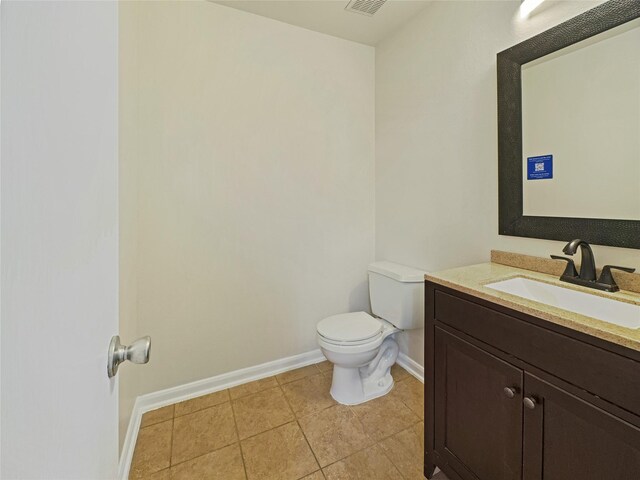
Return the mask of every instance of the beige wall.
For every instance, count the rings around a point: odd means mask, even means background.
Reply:
[[[444,1],[433,3],[401,30],[377,46],[376,53],[376,257],[419,267],[430,271],[486,261],[492,248],[541,255],[561,252],[562,242],[498,236],[496,76],[495,56],[500,51],[592,7],[599,2],[547,2],[527,20],[518,19],[519,1]],[[601,247],[595,247],[597,261],[640,267],[640,251]],[[402,349],[416,360],[423,363],[423,331],[416,331],[402,338]]]
[[[436,2],[376,48],[374,101],[374,49],[205,2],[121,4],[121,294],[121,333],[125,341],[146,333],[153,336],[152,362],[147,366],[121,369],[123,427],[136,395],[316,348],[315,322],[328,314],[368,308],[366,264],[376,257],[433,271],[488,260],[492,247],[543,256],[561,251],[562,242],[497,236],[497,142],[495,53],[584,11],[599,2],[547,2],[529,20],[518,19],[519,1]],[[640,267],[639,251],[595,246],[598,261]],[[403,350],[422,364],[422,330],[401,338]],[[375,107],[375,193],[374,188],[374,103]]]
[[[121,13],[121,141],[122,263],[122,331],[125,342],[138,335],[152,335],[151,363],[143,367],[127,365],[121,371],[123,427],[134,396],[316,349],[315,323],[329,314],[369,309],[366,267],[374,258],[374,49],[204,1],[124,4]]]

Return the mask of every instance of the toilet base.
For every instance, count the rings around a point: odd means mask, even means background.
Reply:
[[[332,382],[332,385],[330,393],[333,399],[339,403],[345,405],[355,405],[363,403],[385,395],[393,389],[394,383],[393,379],[389,373],[388,378],[383,387],[371,388],[365,393],[362,388],[355,392],[346,390],[342,388],[340,382]],[[335,377],[335,369],[334,371],[334,379]],[[355,369],[357,374],[357,369]]]
[[[346,405],[357,405],[385,395],[391,391],[394,385],[394,381],[390,372],[391,367],[396,361],[398,354],[398,345],[392,337],[388,337],[380,347],[378,354],[369,364],[362,367],[345,367],[334,364],[333,377],[330,395],[339,403]]]

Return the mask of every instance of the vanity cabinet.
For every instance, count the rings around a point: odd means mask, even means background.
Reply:
[[[579,398],[552,384],[529,374],[525,374],[525,398],[535,399],[534,408],[524,408],[524,479],[578,479],[583,480],[598,479],[640,479],[640,428],[613,415]]]
[[[637,352],[437,284],[426,282],[425,376],[425,474],[429,479],[436,465],[452,480],[640,480],[640,356]]]
[[[481,479],[512,480],[521,479],[522,457],[522,420],[523,412],[518,398],[522,389],[523,371],[441,329],[435,328],[435,353],[437,360],[435,367],[435,446],[445,462],[456,466],[456,470],[468,470]],[[514,398],[508,398],[505,392],[509,392]]]

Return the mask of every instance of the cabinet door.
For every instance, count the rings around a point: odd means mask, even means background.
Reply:
[[[613,479],[618,480],[640,480],[640,429],[530,374],[525,374],[524,419],[524,480],[566,480],[570,479],[591,480]]]
[[[435,370],[435,448],[446,473],[450,469],[463,479],[496,480],[520,480],[522,473],[522,371],[482,350],[436,327],[435,332],[436,365]]]

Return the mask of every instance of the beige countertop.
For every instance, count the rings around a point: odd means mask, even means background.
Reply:
[[[595,295],[606,297],[629,303],[640,305],[640,294],[622,290],[615,293],[603,292],[559,281],[557,276],[495,263],[484,263],[427,274],[424,279],[542,319],[640,352],[640,329],[635,330],[623,327],[521,297],[502,292],[486,287],[486,284],[515,277],[524,277]]]

